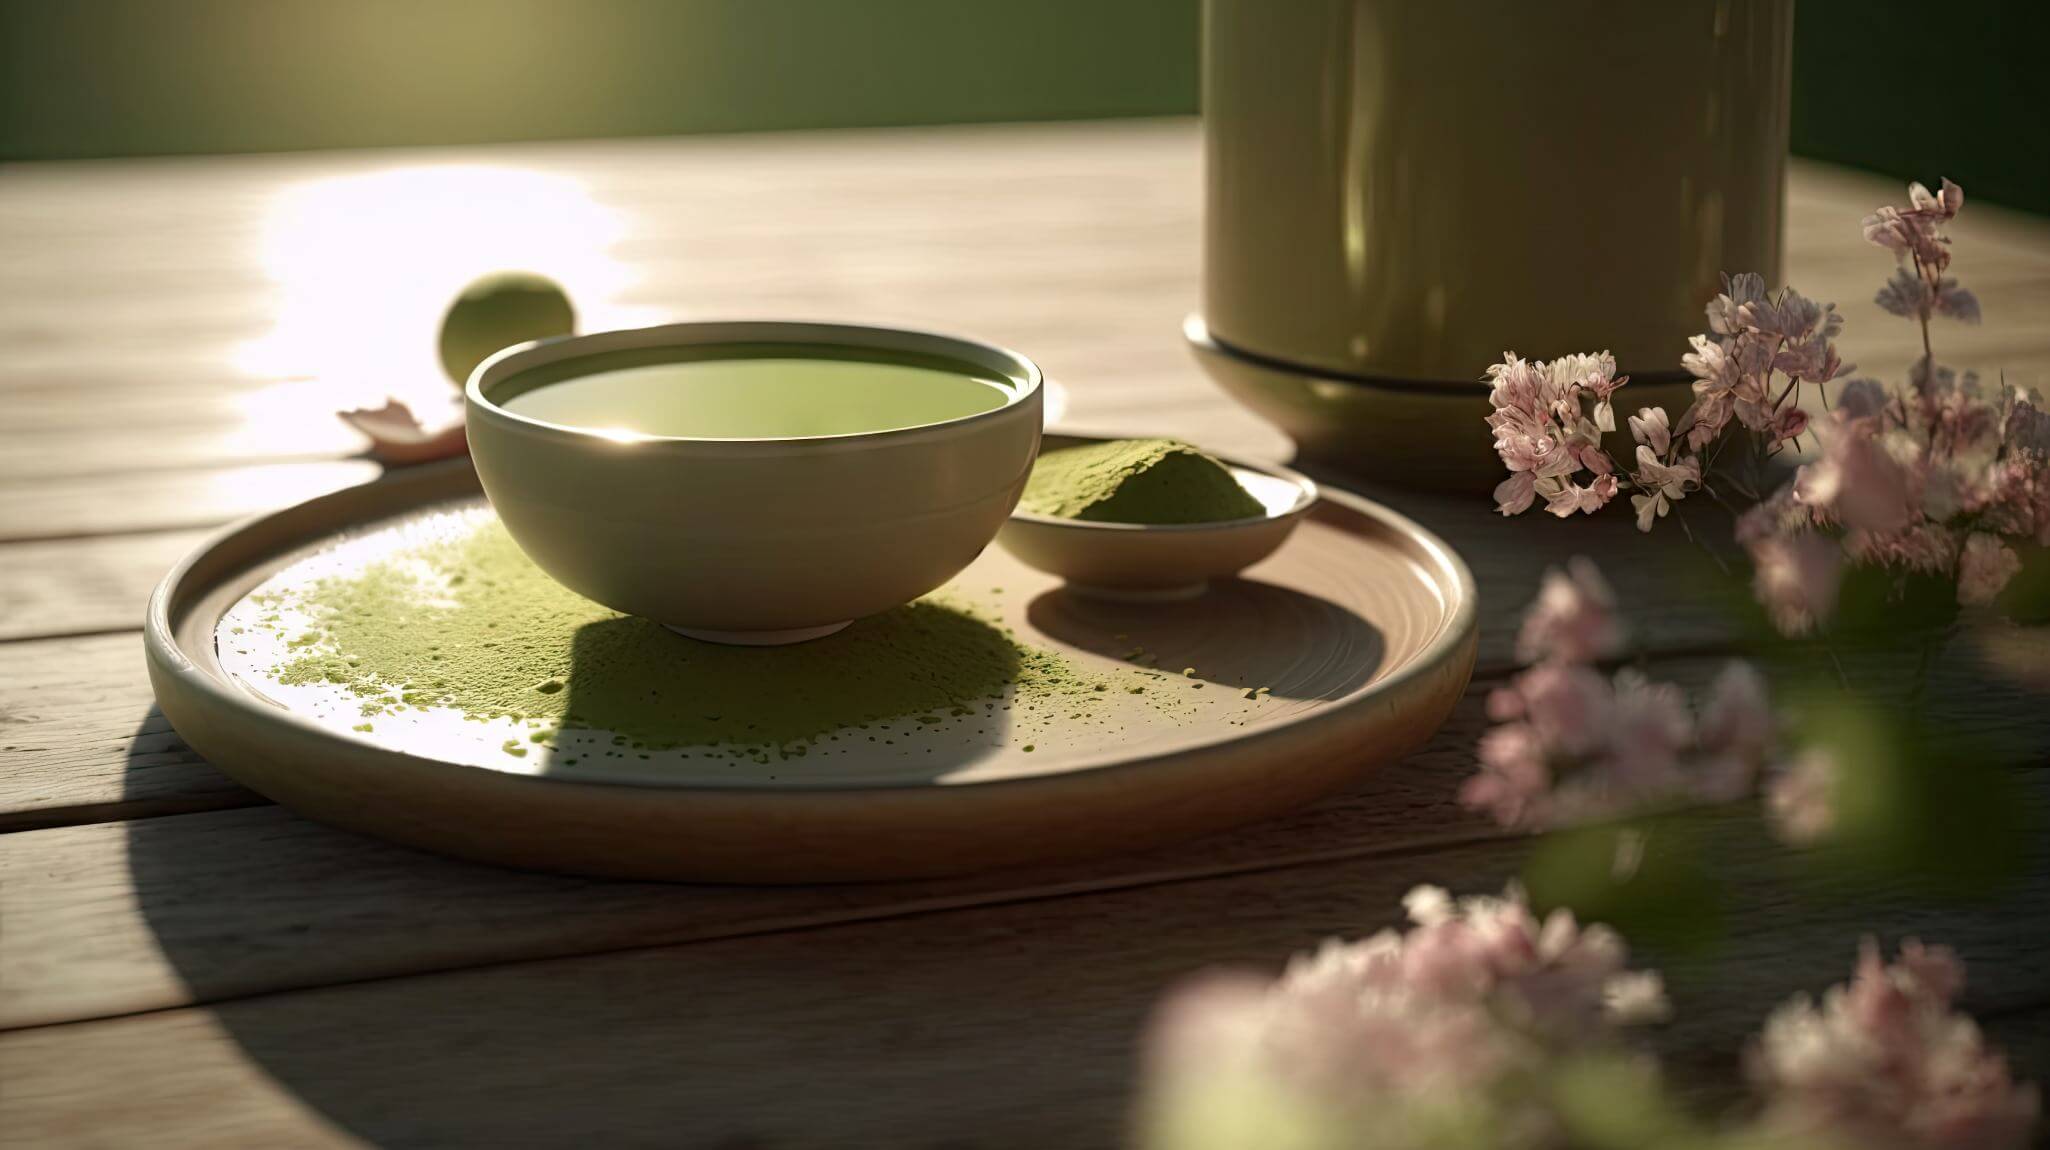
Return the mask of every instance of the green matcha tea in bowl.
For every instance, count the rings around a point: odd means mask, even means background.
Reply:
[[[603,333],[508,349],[481,363],[466,385],[466,417],[472,456],[485,492],[513,540],[549,576],[595,602],[710,641],[764,645],[817,638],[933,591],[969,564],[1001,527],[1026,484],[1041,436],[1042,376],[1029,359],[995,347],[928,333],[854,325],[709,321]]]
[[[1170,439],[1125,439],[1048,435],[1018,506],[997,537],[1005,548],[1028,565],[1063,578],[1076,591],[1115,598],[1178,599],[1201,595],[1211,580],[1232,576],[1271,555],[1282,545],[1318,499],[1314,482],[1287,468],[1223,459]]]

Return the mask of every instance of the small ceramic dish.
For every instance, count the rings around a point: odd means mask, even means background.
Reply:
[[[818,638],[936,589],[976,559],[1015,506],[1036,455],[1042,424],[1042,375],[1029,359],[997,347],[928,333],[852,325],[775,322],[698,322],[588,335],[508,348],[479,365],[466,385],[466,423],[472,458],[490,502],[521,549],[558,582],[598,603],[710,641],[763,645]],[[747,359],[829,361],[958,374],[1002,393],[996,406],[926,423],[910,417],[875,430],[782,437],[654,435],[619,431],[580,417],[574,425],[539,415],[533,398],[559,382],[586,382],[654,369],[652,389],[635,392],[646,404],[698,404],[671,365]],[[810,380],[754,375],[718,394],[726,407],[762,402],[763,386],[799,396],[785,407],[845,407],[864,419],[868,398],[849,401],[817,372]],[[899,396],[878,385],[872,407],[887,407]]]
[[[1220,457],[1244,489],[1265,507],[1264,515],[1210,523],[1157,525],[1104,522],[1053,517],[1014,510],[998,534],[998,543],[1027,565],[1065,579],[1071,588],[1088,594],[1125,599],[1183,599],[1202,594],[1210,580],[1231,576],[1271,555],[1282,545],[1318,499],[1317,486],[1309,478],[1285,467]],[[1042,451],[1106,441],[1113,437],[1047,434]]]

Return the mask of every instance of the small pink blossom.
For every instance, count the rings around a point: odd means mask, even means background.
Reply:
[[[1631,496],[1639,532],[1649,532],[1657,518],[1662,517],[1700,483],[1700,463],[1696,457],[1687,457],[1671,464],[1661,461],[1649,444],[1640,444],[1636,451],[1637,469],[1632,475],[1633,484],[1643,493]]]
[[[1951,1008],[1963,981],[1963,967],[1949,950],[1904,941],[1898,961],[1887,965],[1874,942],[1865,941],[1851,984],[1832,988],[1819,1003],[1801,995],[1774,1012],[1748,1056],[1749,1074],[1766,1099],[1765,1128],[1778,1135],[1888,1150],[2016,1150],[2029,1144],[2041,1107],[2034,1085],[2014,1083],[2004,1058],[1987,1046],[1974,1022]]]
[[[1799,408],[1782,408],[1770,430],[1769,438],[1774,444],[1798,438],[1809,427],[1809,415]]]
[[[1676,430],[1684,432],[1687,451],[1701,452],[1723,435],[1734,414],[1734,400],[1728,390],[1703,394],[1697,390],[1696,399],[1682,416]]]
[[[2021,567],[2020,557],[1997,537],[1981,532],[1976,532],[1967,537],[1958,564],[1958,596],[1960,603],[1968,605],[1987,605],[1995,601]]]
[[[1528,509],[1533,504],[1535,493],[1535,473],[1526,469],[1513,471],[1510,478],[1497,485],[1493,493],[1499,513],[1505,516],[1514,515]]]
[[[1615,496],[1619,481],[1612,475],[1605,475],[1584,487],[1564,482],[1546,496],[1548,512],[1560,518],[1566,518],[1577,512],[1593,514]]]
[[[1629,417],[1628,421],[1633,437],[1639,444],[1650,447],[1655,456],[1662,457],[1669,451],[1671,444],[1671,427],[1664,408],[1641,408],[1637,414]]]

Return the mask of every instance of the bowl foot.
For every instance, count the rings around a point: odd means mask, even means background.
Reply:
[[[801,643],[834,634],[850,625],[850,620],[820,626],[779,630],[734,631],[679,627],[665,624],[666,628],[677,634],[697,640],[728,645],[751,646],[771,646]]]
[[[1187,584],[1167,587],[1127,588],[1107,587],[1074,582],[1068,582],[1065,589],[1082,597],[1115,602],[1139,603],[1156,602],[1176,602],[1194,599],[1204,594],[1208,588],[1208,581],[1198,581]]]

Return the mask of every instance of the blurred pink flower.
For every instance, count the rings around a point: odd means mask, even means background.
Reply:
[[[1960,547],[1957,533],[1947,527],[1927,522],[1918,522],[1902,530],[1885,534],[1865,531],[1852,531],[1843,536],[1843,550],[1850,558],[1863,565],[1936,575],[1953,575]]]
[[[1779,838],[1788,843],[1799,846],[1813,845],[1828,836],[1836,825],[1835,795],[1838,773],[1836,760],[1830,751],[1821,747],[1810,747],[1768,780],[1765,789],[1766,809],[1770,822]]]
[[[1591,662],[1620,653],[1626,638],[1613,591],[1595,564],[1583,557],[1573,557],[1563,571],[1555,568],[1546,572],[1536,598],[1526,610],[1517,639],[1517,656],[1527,664],[1545,660]]]
[[[1740,316],[1744,306],[1765,299],[1766,291],[1762,277],[1755,273],[1741,273],[1733,277],[1726,273],[1722,276],[1723,292],[1710,301],[1705,310],[1712,332],[1722,335],[1735,335],[1741,330]]]
[[[1810,508],[1821,521],[1842,523],[1846,527],[1878,532],[1896,531],[1909,523],[1908,475],[1878,441],[1875,425],[1865,420],[1846,420],[1835,416],[1817,427],[1823,451],[1821,460],[1801,466],[1794,480],[1794,500]]]
[[[1861,420],[1878,420],[1893,402],[1892,396],[1880,382],[1870,379],[1855,379],[1846,383],[1840,393],[1834,410],[1835,418],[1845,423]]]
[[[1539,919],[1518,887],[1498,897],[1452,898],[1437,887],[1417,887],[1403,900],[1413,925],[1352,942],[1329,940],[1312,953],[1296,955],[1277,979],[1214,974],[1192,980],[1170,994],[1155,1014],[1147,1041],[1145,1106],[1154,1131],[1182,1129],[1185,1108],[1203,1113],[1202,1100],[1221,1090],[1242,1098],[1269,1098],[1288,1110],[1259,1116],[1242,1137],[1256,1140],[1284,1117],[1349,1125],[1355,1133],[1331,1144],[1389,1146],[1440,1145],[1429,1136],[1434,1120],[1485,1113],[1505,1119],[1511,1128],[1552,1129],[1544,1093],[1520,1087],[1555,1060],[1581,1051],[1617,1049],[1619,1026],[1665,1018],[1669,1012],[1657,974],[1627,969],[1627,948],[1604,926],[1581,926],[1563,909]],[[1226,1137],[1216,1145],[1259,1144]]]
[[[2021,563],[2018,555],[1997,537],[1976,531],[1967,538],[1958,562],[1957,585],[1959,602],[1968,605],[1985,605],[1994,602],[2020,568]]]
[[[1812,631],[1833,614],[1841,581],[1842,550],[1833,540],[1812,531],[1802,530],[1786,534],[1768,534],[1746,543],[1754,567],[1754,593],[1781,634],[1798,635]]]
[[[1941,229],[1962,210],[1963,190],[1950,180],[1944,179],[1940,194],[1932,194],[1920,183],[1911,184],[1909,190],[1911,205],[1907,210],[1885,205],[1864,219],[1862,228],[1866,239],[1937,273],[1947,267],[1950,259],[1948,238]]]
[[[1819,1003],[1801,995],[1775,1011],[1749,1053],[1747,1070],[1765,1098],[1764,1128],[1773,1134],[1883,1150],[2017,1150],[2028,1145],[2041,1108],[2034,1085],[2014,1083],[2004,1058],[1987,1046],[1972,1019],[1953,1011],[1953,999],[1963,985],[1963,967],[1949,950],[1904,941],[1898,961],[1886,964],[1874,941],[1863,944],[1852,983],[1831,989]]]
[[[1841,332],[1842,317],[1834,311],[1834,303],[1818,303],[1801,295],[1791,287],[1786,287],[1777,298],[1763,296],[1745,303],[1739,309],[1739,331],[1776,336],[1790,344],[1814,339],[1831,340]]]
[[[1700,757],[1695,770],[1695,795],[1708,802],[1731,802],[1749,795],[1779,750],[1779,719],[1772,709],[1764,677],[1749,663],[1733,661],[1718,675],[1701,710],[1698,723],[1697,745]]]
[[[1479,770],[1461,786],[1461,802],[1511,828],[1541,829],[1699,802],[1726,802],[1751,794],[1777,748],[1776,727],[1761,675],[1746,665],[1733,663],[1718,676],[1697,721],[1680,689],[1627,669],[1608,679],[1594,671],[1592,661],[1617,652],[1623,640],[1607,585],[1590,563],[1577,559],[1566,574],[1553,570],[1526,615],[1517,652],[1534,665],[1489,695],[1486,708],[1493,725],[1478,743]]]
[[[1605,739],[1611,785],[1625,801],[1638,796],[1652,803],[1685,791],[1685,779],[1678,774],[1681,756],[1691,746],[1695,728],[1684,694],[1674,684],[1652,681],[1635,669],[1624,669],[1615,676]]]
[[[1926,315],[1932,306],[1930,287],[1909,267],[1898,267],[1875,297],[1875,302],[1883,309],[1892,314],[1906,318],[1915,318]]]
[[[1607,681],[1587,666],[1553,660],[1532,668],[1518,679],[1515,690],[1521,701],[1520,716],[1526,720],[1540,747],[1566,755],[1584,755],[1605,744],[1612,722],[1612,695]]]

